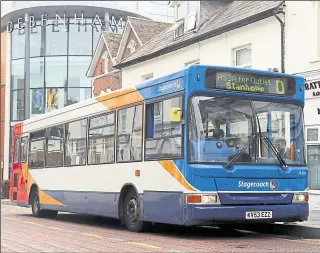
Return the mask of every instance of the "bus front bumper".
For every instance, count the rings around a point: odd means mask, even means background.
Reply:
[[[185,225],[208,225],[226,223],[260,223],[283,222],[288,222],[305,221],[308,219],[309,211],[309,207],[308,203],[301,203],[297,204],[277,205],[234,206],[212,205],[187,205]],[[256,212],[259,211],[272,211],[272,218],[261,218],[247,219],[246,212]]]

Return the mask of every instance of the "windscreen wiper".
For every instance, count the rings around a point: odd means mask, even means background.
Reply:
[[[232,165],[233,167],[233,165],[240,156],[251,142],[256,138],[256,134],[252,134],[249,139],[238,153],[226,164],[226,168],[228,168],[229,169]]]
[[[283,169],[287,169],[288,167],[288,166],[280,154],[272,143],[268,137],[263,134],[261,134],[262,136],[262,140],[264,140],[267,145],[267,148],[270,144],[272,150],[275,154],[280,164]]]

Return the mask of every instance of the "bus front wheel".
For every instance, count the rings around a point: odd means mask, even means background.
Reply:
[[[56,216],[58,212],[53,210],[41,210],[40,207],[40,202],[38,193],[35,189],[32,194],[31,200],[31,204],[32,212],[33,216],[41,218],[49,218],[54,217]]]
[[[129,231],[136,232],[141,232],[145,230],[146,228],[146,222],[142,221],[140,217],[140,202],[138,197],[134,189],[132,187],[128,192],[124,200],[124,209],[123,207],[124,213],[124,218],[126,226],[127,227]]]

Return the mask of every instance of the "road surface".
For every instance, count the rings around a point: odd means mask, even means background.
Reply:
[[[100,220],[93,217],[74,214],[63,213],[59,213],[57,217],[52,219],[41,219],[32,217],[30,208],[26,208],[10,205],[1,205],[1,252],[114,252],[231,252],[319,252],[320,246],[320,239],[308,240],[270,236],[241,231],[237,231],[231,234],[223,234],[218,228],[200,228],[186,229],[176,228],[172,226],[158,226],[145,233],[132,233],[126,230],[116,222],[105,220]]]

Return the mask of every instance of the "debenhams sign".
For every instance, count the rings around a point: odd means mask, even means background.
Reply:
[[[103,26],[100,18],[98,14],[95,17],[92,21],[88,23],[85,19],[83,14],[82,13],[80,17],[75,14],[74,15],[74,22],[70,22],[70,24],[87,25],[91,25],[96,27],[99,26]],[[119,28],[122,29],[124,28],[124,23],[121,17],[117,21],[113,15],[109,21],[109,25],[111,29],[113,32],[118,30]],[[55,14],[55,20],[52,21],[52,24],[61,26],[59,25],[65,26],[66,32],[67,30],[67,26],[68,24],[66,15],[65,13],[62,17],[57,14]],[[24,29],[26,24],[24,22],[23,18],[18,18],[16,23],[17,25],[17,29],[19,30]],[[48,24],[48,15],[46,14],[42,14],[40,19],[41,21],[41,26],[47,26]],[[29,16],[29,22],[27,22],[29,27],[32,28],[36,26],[36,20],[34,16]],[[7,30],[10,34],[12,32],[14,28],[14,24],[12,21],[8,21],[7,24]],[[92,20],[91,17],[90,20]]]

